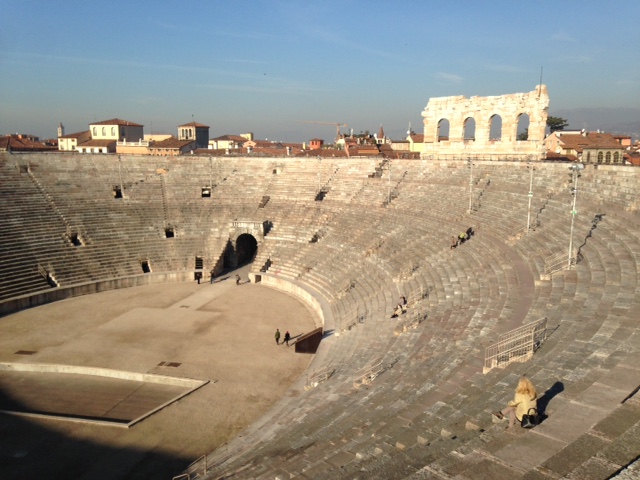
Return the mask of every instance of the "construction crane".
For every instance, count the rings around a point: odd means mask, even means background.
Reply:
[[[338,141],[340,137],[340,128],[342,127],[346,127],[349,125],[345,123],[335,122],[334,122],[312,121],[299,121],[303,123],[308,123],[326,125],[334,125],[336,128],[336,136],[335,141]]]

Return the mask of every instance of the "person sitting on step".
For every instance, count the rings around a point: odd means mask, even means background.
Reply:
[[[530,409],[537,409],[537,393],[535,387],[527,377],[523,375],[519,381],[515,391],[514,400],[510,401],[507,407],[500,411],[493,413],[493,416],[502,421],[507,415],[509,419],[509,424],[507,428],[511,429],[514,426],[516,419],[521,422],[523,415],[527,415]]]

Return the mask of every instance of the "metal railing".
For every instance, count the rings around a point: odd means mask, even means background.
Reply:
[[[544,318],[539,320],[529,323],[504,334],[500,336],[497,343],[486,348],[484,365],[483,370],[485,374],[495,367],[502,368],[514,362],[526,362],[546,339],[547,319]]]
[[[428,316],[425,305],[421,304],[417,305],[414,305],[408,312],[400,318],[394,330],[394,334],[397,336],[408,331],[408,330],[417,328],[422,322],[426,320]]]
[[[198,477],[200,472],[205,476],[208,472],[208,465],[207,456],[203,455],[191,463],[187,468],[185,472],[176,476],[172,477],[172,480],[189,480],[194,479]]]
[[[569,258],[567,253],[559,253],[546,258],[545,261],[544,273],[548,276],[554,273],[568,268],[569,263],[568,260]],[[573,265],[576,261],[572,258],[571,264]]]
[[[525,225],[517,230],[508,237],[507,244],[512,245],[513,245],[521,238],[529,233],[529,226]]]
[[[304,388],[305,390],[309,390],[318,386],[318,384],[329,379],[337,369],[330,363],[313,372],[311,376],[308,378]]]
[[[378,357],[366,366],[358,371],[355,376],[354,387],[357,387],[362,385],[366,385],[370,383],[380,374],[385,371],[385,369],[382,363],[384,358]]]
[[[385,364],[383,357],[378,357],[366,366],[356,372],[354,383],[354,387],[357,388],[361,386],[370,384],[372,381],[387,370],[393,367],[393,365],[399,360],[396,358]]]

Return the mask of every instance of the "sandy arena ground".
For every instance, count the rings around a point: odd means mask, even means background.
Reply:
[[[273,334],[277,326],[283,334],[288,329],[294,338],[315,328],[314,316],[310,309],[291,296],[254,284],[236,285],[232,277],[211,285],[207,282],[157,285],[110,291],[66,300],[21,312],[0,319],[0,362],[77,365],[209,380],[208,384],[128,429],[53,419],[0,414],[0,479],[171,479],[195,459],[216,449],[267,411],[304,372],[313,356],[294,353],[294,347],[276,346]],[[0,402],[7,403],[10,395],[0,376]],[[70,391],[68,402],[81,401],[80,396]],[[180,363],[179,367],[157,366],[162,362]],[[20,350],[34,353],[30,355],[15,354]]]

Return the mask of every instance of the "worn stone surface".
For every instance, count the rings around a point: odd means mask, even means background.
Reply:
[[[516,470],[507,467],[502,464],[487,459],[477,463],[467,470],[457,475],[456,478],[462,479],[479,480],[512,480],[520,476]]]
[[[603,448],[609,445],[609,442],[593,435],[586,434],[581,436],[574,442],[570,444],[552,457],[542,464],[543,467],[561,476],[565,475],[572,471],[591,457]]]
[[[582,465],[571,472],[564,478],[571,480],[600,480],[610,478],[614,473],[620,469],[620,466],[597,458],[591,458]]]
[[[521,436],[500,450],[494,453],[495,457],[513,466],[526,470],[531,469],[543,462],[564,446],[563,442],[539,435],[529,435]]]

